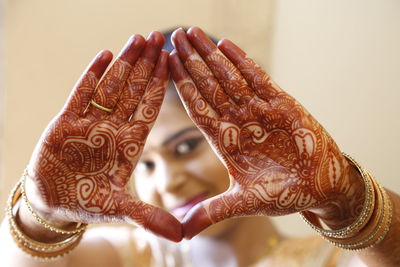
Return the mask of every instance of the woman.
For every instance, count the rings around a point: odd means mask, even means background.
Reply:
[[[131,38],[107,73],[103,75],[112,58],[110,51],[102,51],[87,68],[63,109],[48,126],[37,146],[26,171],[12,196],[8,211],[10,226],[3,222],[1,239],[3,258],[9,266],[45,266],[49,263],[33,261],[21,251],[40,258],[59,257],[50,266],[125,266],[163,266],[267,266],[333,266],[341,264],[357,267],[363,260],[367,265],[392,266],[400,264],[398,253],[400,249],[398,196],[379,187],[369,173],[342,153],[320,124],[295,100],[276,86],[260,68],[230,41],[224,40],[216,47],[199,28],[193,27],[186,33],[180,28],[171,36],[175,49],[170,55],[162,49],[164,42],[161,33],[153,32],[146,40],[137,34]],[[282,237],[270,223],[267,216],[288,214],[300,211],[314,228],[337,245],[351,249],[364,248],[359,252],[346,254],[317,237],[303,240],[293,240]],[[138,225],[139,229],[114,228],[85,230],[85,224],[100,222],[126,222]],[[167,61],[181,99],[192,121],[186,116],[173,90],[169,88],[160,113],[168,78]],[[143,228],[159,236],[178,242],[184,237],[189,240],[201,232],[198,238],[175,244],[142,232]],[[135,178],[135,187],[139,200],[131,194],[129,179],[133,171]],[[323,231],[321,221],[332,230]],[[246,218],[226,220],[240,215]],[[150,132],[158,114],[158,122]]]

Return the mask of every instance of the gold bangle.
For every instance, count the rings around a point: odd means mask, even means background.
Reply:
[[[392,218],[392,203],[387,193],[384,189],[374,178],[371,173],[370,173],[363,168],[352,158],[346,154],[342,153],[358,170],[362,176],[365,184],[366,192],[365,198],[371,199],[370,206],[366,207],[364,206],[362,212],[355,222],[349,226],[339,230],[333,231],[323,229],[319,220],[313,213],[307,212],[300,212],[304,220],[325,239],[334,245],[343,249],[350,250],[359,250],[369,248],[374,246],[384,239],[390,229]],[[366,205],[370,201],[365,200],[363,205]],[[372,187],[367,191],[368,184]]]
[[[7,203],[6,214],[8,218],[10,230],[10,234],[18,246],[26,253],[34,258],[41,260],[54,260],[66,255],[74,248],[78,245],[83,236],[83,232],[82,231],[73,235],[62,241],[54,243],[45,243],[34,240],[23,233],[21,229],[20,230],[13,214],[13,208],[21,197],[22,181],[19,181],[14,187],[11,192]]]
[[[76,229],[71,230],[67,230],[59,228],[48,223],[38,215],[31,205],[27,197],[25,189],[25,185],[27,173],[27,169],[26,168],[22,177],[21,193],[28,209],[32,215],[36,220],[38,222],[46,228],[50,230],[51,231],[62,234],[73,234],[81,232],[86,230],[87,226],[87,224],[76,224],[79,225]]]
[[[8,217],[9,221],[10,229],[23,244],[28,247],[32,249],[43,251],[50,251],[55,250],[68,245],[76,240],[83,232],[73,235],[59,242],[53,243],[45,243],[38,241],[34,240],[25,234],[18,226],[13,214],[11,214],[8,210]]]
[[[42,251],[38,251],[25,246],[24,245],[15,235],[12,231],[11,235],[14,240],[18,246],[22,250],[34,259],[42,261],[53,261],[61,258],[65,256],[71,252],[80,242],[81,238],[82,239],[83,235],[80,235],[76,241],[72,243],[68,246],[61,249],[57,251],[48,252]]]
[[[348,154],[342,153],[345,158],[354,166],[355,166],[361,175],[364,183],[365,191],[365,198],[362,211],[357,219],[351,224],[341,229],[335,230],[331,230],[323,229],[319,221],[314,214],[308,211],[304,211],[300,212],[300,215],[307,224],[313,229],[320,234],[332,238],[345,238],[351,236],[356,233],[363,228],[370,218],[374,209],[375,202],[375,198],[374,189],[372,182],[367,172],[351,157]]]
[[[376,182],[375,185],[377,188],[378,196],[377,200],[379,202],[376,209],[374,218],[369,222],[369,225],[360,231],[359,235],[355,236],[351,238],[343,239],[336,239],[325,237],[325,238],[334,245],[344,249],[351,250],[359,250],[372,247],[374,246],[384,239],[390,228],[392,217],[392,205],[390,199],[385,191],[380,184]]]

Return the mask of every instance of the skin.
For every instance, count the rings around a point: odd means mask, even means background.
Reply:
[[[265,215],[282,215],[305,210],[312,211],[333,228],[340,228],[354,221],[363,202],[364,193],[359,174],[351,168],[332,139],[318,122],[294,99],[273,83],[267,74],[230,41],[224,40],[216,47],[199,28],[193,27],[186,33],[178,29],[173,36],[176,50],[169,56],[169,64],[175,84],[188,114],[200,131],[196,130],[175,102],[169,101],[160,119],[162,123],[144,144],[160,109],[168,79],[167,52],[161,50],[163,39],[160,33],[154,32],[147,40],[137,35],[131,38],[108,72],[104,73],[112,58],[110,51],[102,51],[89,66],[74,89],[64,108],[47,127],[35,150],[28,168],[27,195],[34,209],[50,223],[66,228],[74,228],[77,222],[94,223],[112,221],[134,223],[173,241],[179,241],[182,237],[191,238],[216,222],[224,222],[226,227],[204,233],[223,239],[231,244],[240,264],[244,266],[263,255],[264,251],[255,251],[266,237],[275,234]],[[399,266],[400,233],[399,196],[389,192],[393,207],[392,225],[386,238],[376,246],[357,253],[370,266]],[[101,237],[87,240],[70,255],[50,266],[84,266],[88,259],[97,266],[107,266],[109,262],[117,263],[118,256]],[[15,216],[23,231],[34,239],[45,242],[61,241],[65,236],[49,232],[35,221],[23,203]],[[19,262],[15,266],[47,266],[47,264],[30,260],[14,244],[3,221],[1,232],[2,257],[6,262]],[[159,206],[175,214],[176,208],[199,194],[205,199],[183,217],[183,224]],[[130,194],[129,180],[144,148],[144,153],[135,171],[137,192],[141,201]],[[90,98],[105,107],[114,109],[110,114],[89,104]],[[225,219],[249,215],[241,224]],[[205,143],[200,134],[206,138],[212,150]]]
[[[204,195],[203,200],[226,190],[229,185],[227,179],[215,179],[218,177],[227,177],[227,171],[210,148],[200,131],[195,127],[182,108],[181,104],[177,98],[172,99],[173,95],[162,107],[162,112],[159,116],[158,120],[145,145],[142,156],[134,172],[136,191],[140,199],[157,205],[171,211],[195,196]],[[171,88],[167,90],[175,90]]]
[[[146,202],[162,208],[170,212],[179,219],[183,219],[185,214],[179,211],[178,207],[197,196],[201,196],[203,200],[219,194],[227,190],[229,186],[228,172],[209,145],[199,129],[193,123],[185,112],[173,85],[170,85],[159,116],[146,142],[142,155],[134,172],[135,184],[135,189],[139,198]],[[230,231],[238,222],[234,220],[227,220],[203,232],[202,235],[215,236],[221,236]]]
[[[202,134],[189,118],[185,111],[172,83],[167,90],[166,96],[157,120],[147,140],[141,157],[134,172],[134,185],[139,198],[146,202],[165,209],[181,220],[186,215],[175,208],[201,194],[203,199],[215,196],[227,190],[229,186],[228,172],[211,148]],[[199,242],[203,239],[219,241],[214,243],[207,242],[207,248],[196,244],[196,253],[200,255],[208,254],[211,245],[214,250],[220,250],[220,241],[228,245],[232,251],[239,266],[247,266],[254,263],[265,255],[266,251],[265,245],[272,238],[278,242],[282,238],[267,217],[249,217],[239,219],[225,220],[211,226],[202,232],[199,237],[191,242]],[[223,266],[227,264],[224,260],[233,260],[219,257],[211,260]],[[203,265],[200,261],[195,264]],[[209,254],[207,260],[211,259]]]
[[[112,57],[111,52],[103,51],[95,58],[74,89],[64,108],[47,127],[36,148],[28,167],[28,197],[37,211],[49,221],[54,223],[67,221],[91,223],[110,222],[124,222],[136,224],[173,241],[178,241],[182,238],[180,222],[166,212],[135,198],[129,191],[129,179],[142,151],[146,138],[158,114],[163,99],[168,78],[167,58],[169,53],[160,50],[164,43],[164,36],[158,32],[152,32],[146,41],[141,35],[132,36],[108,71],[99,82]],[[90,98],[102,106],[114,110],[109,113],[89,104]],[[162,220],[166,224],[158,224]]]
[[[194,122],[201,130],[228,170],[231,185],[228,190],[197,205],[183,220],[185,237],[189,239],[211,225],[227,218],[254,215],[272,216],[289,214],[305,210],[313,210],[333,228],[340,228],[349,224],[358,216],[364,197],[361,180],[357,177],[333,140],[320,124],[293,98],[279,88],[261,68],[233,43],[227,40],[220,42],[218,48],[198,27],[193,27],[186,33],[180,29],[176,30],[172,37],[176,50],[171,54],[169,61],[173,79],[188,113]]]
[[[175,49],[170,55],[169,60],[172,77],[188,114],[203,134],[228,170],[230,181],[228,190],[195,206],[184,218],[183,223],[185,238],[191,238],[214,223],[233,217],[261,215],[281,215],[306,210],[313,212],[332,229],[339,229],[353,222],[358,215],[364,200],[364,190],[359,173],[348,164],[335,143],[325,130],[298,102],[277,86],[263,70],[238,47],[229,40],[221,40],[216,47],[199,27],[191,27],[186,34],[182,29],[176,30],[172,37]],[[400,221],[399,209],[400,197],[395,193],[388,191],[389,197],[393,205],[392,223],[386,237],[376,246],[354,253],[369,266],[399,266],[400,233],[398,229]]]

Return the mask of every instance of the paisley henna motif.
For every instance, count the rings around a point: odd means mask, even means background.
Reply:
[[[90,223],[115,221],[135,223],[169,239],[176,241],[181,239],[181,224],[169,213],[136,199],[130,194],[127,183],[141,153],[147,136],[158,114],[164,95],[168,79],[168,51],[161,51],[164,41],[161,33],[155,32],[146,40],[137,34],[127,42],[126,46],[97,86],[97,84],[111,59],[111,52],[104,51],[94,61],[77,85],[64,109],[49,125],[37,146],[28,169],[29,176],[39,189],[41,202],[37,205],[33,204],[37,208],[44,205],[48,208],[41,213],[52,212],[52,218],[62,222],[81,222]],[[104,107],[115,109],[111,114],[88,104],[91,98]]]
[[[262,69],[234,44],[226,40],[222,41],[217,48],[199,28],[193,27],[186,33],[178,29],[172,37],[176,50],[170,56],[170,68],[181,98],[192,120],[196,123],[222,160],[229,172],[231,183],[230,188],[224,193],[198,204],[184,219],[185,237],[190,238],[211,224],[230,217],[254,215],[283,215],[304,210],[314,210],[318,213],[322,209],[329,212],[319,214],[329,224],[339,217],[345,219],[341,223],[345,225],[357,215],[364,196],[363,190],[356,190],[362,186],[333,140],[319,123],[294,99],[276,85]],[[332,228],[344,226],[331,223]]]

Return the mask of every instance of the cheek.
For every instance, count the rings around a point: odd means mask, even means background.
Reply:
[[[148,203],[153,205],[160,206],[159,195],[158,196],[156,185],[153,179],[140,178],[136,178],[135,180],[135,184],[134,186],[137,197],[141,200]]]
[[[192,173],[193,173],[202,180],[206,183],[214,188],[218,192],[216,193],[221,193],[227,190],[229,186],[229,179],[228,172],[219,159],[215,154],[210,147],[206,147],[194,160],[193,158],[189,164],[189,167]]]

